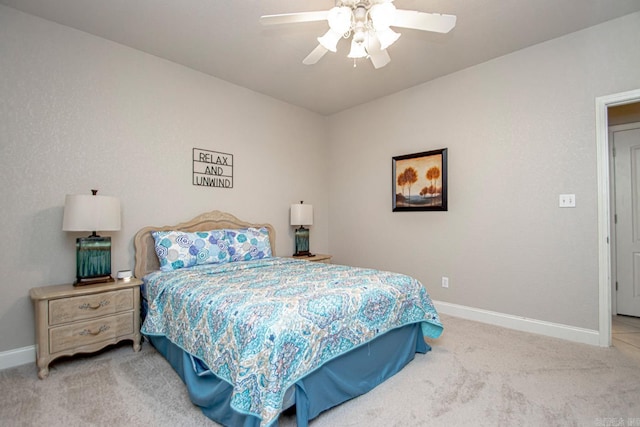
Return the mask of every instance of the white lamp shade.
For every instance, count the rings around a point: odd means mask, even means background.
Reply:
[[[313,205],[302,204],[295,204],[291,205],[290,213],[291,215],[291,220],[290,224],[294,226],[313,225]]]
[[[119,199],[110,196],[94,195],[66,195],[63,220],[63,231],[113,231],[120,230],[121,226],[121,209]]]

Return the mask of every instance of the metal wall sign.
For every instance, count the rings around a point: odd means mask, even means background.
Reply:
[[[233,188],[233,155],[231,154],[201,149],[197,148],[193,148],[193,185],[200,186],[220,188]]]

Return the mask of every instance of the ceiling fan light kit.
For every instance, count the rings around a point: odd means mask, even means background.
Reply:
[[[337,43],[344,35],[350,31],[351,25],[351,18],[352,12],[350,8],[346,7],[333,7],[329,12],[327,18],[330,28],[324,36],[318,38],[318,42],[329,51],[336,52],[337,50]]]
[[[355,59],[368,57],[376,69],[383,67],[391,61],[386,49],[399,39],[400,35],[389,27],[397,27],[436,32],[447,33],[455,26],[456,20],[455,16],[396,9],[392,0],[336,0],[336,6],[326,12],[305,12],[262,16],[261,21],[264,25],[319,21],[328,20],[329,30],[322,36],[317,38],[319,45],[303,60],[303,64],[310,65],[317,63],[328,51],[337,52],[337,44],[341,38],[351,38],[351,48],[347,58]]]

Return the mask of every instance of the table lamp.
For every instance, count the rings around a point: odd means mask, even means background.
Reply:
[[[299,204],[291,204],[290,217],[291,219],[290,224],[294,226],[300,226],[295,231],[295,252],[293,256],[297,257],[302,256],[314,256],[309,251],[309,230],[303,226],[313,224],[313,205],[304,205],[302,200]]]
[[[96,234],[96,231],[119,231],[121,226],[120,205],[120,200],[114,197],[97,195],[98,190],[91,190],[93,195],[66,195],[63,220],[63,231],[88,231],[92,232],[91,236],[76,239],[76,277],[75,286],[115,281],[111,275],[111,237],[102,237]]]

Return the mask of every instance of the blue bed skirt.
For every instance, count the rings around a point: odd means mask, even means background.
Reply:
[[[307,427],[310,420],[318,416],[321,412],[367,392],[398,372],[414,358],[416,352],[427,353],[431,348],[423,339],[420,323],[415,323],[393,330],[360,347],[332,360],[296,382],[294,388],[285,396],[284,409],[295,403],[297,427]],[[192,402],[201,408],[206,416],[225,426],[259,427],[260,419],[254,415],[239,413],[230,407],[232,389],[231,385],[220,379],[208,369],[202,361],[185,352],[166,338],[157,336],[147,336],[152,344],[169,362],[186,384]],[[271,426],[278,426],[277,419]]]

